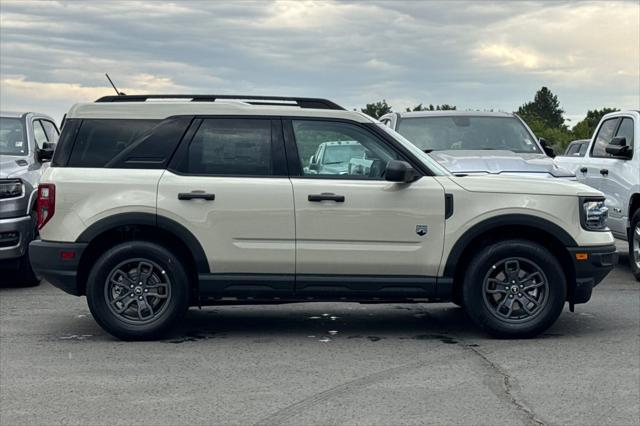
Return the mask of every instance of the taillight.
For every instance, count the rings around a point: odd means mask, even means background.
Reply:
[[[39,231],[51,218],[55,212],[55,184],[40,184],[38,187],[37,210],[37,227]]]

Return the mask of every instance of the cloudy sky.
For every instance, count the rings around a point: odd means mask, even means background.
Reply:
[[[557,94],[572,123],[583,117],[587,110],[601,107],[636,108],[640,107],[640,2],[475,2],[397,1],[381,2],[331,1],[220,2],[100,1],[91,2],[71,1],[34,2],[0,0],[0,108],[7,110],[39,110],[60,119],[71,104],[114,94],[103,75],[108,72],[122,91],[129,93],[220,93],[290,95],[327,97],[351,109],[384,98],[396,109],[420,103],[454,104],[463,109],[515,110],[544,84]]]

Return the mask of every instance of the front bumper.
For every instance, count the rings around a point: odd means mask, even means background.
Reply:
[[[618,262],[618,255],[615,245],[606,245],[608,246],[586,247],[573,247],[568,249],[572,259],[575,273],[575,284],[573,288],[569,293],[569,301],[574,304],[586,303],[591,297],[593,287],[597,286],[616,265]]]
[[[0,261],[21,258],[27,251],[29,242],[34,238],[35,220],[32,216],[27,215],[21,217],[0,219]]]
[[[37,240],[31,242],[29,246],[29,257],[34,271],[55,286],[70,294],[78,296],[82,294],[77,281],[79,262],[82,254],[88,244],[82,243],[55,242]]]

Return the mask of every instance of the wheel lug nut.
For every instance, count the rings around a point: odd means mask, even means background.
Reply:
[[[134,288],[134,285],[132,284],[131,283],[130,288]]]
[[[511,293],[511,295],[509,295],[509,298],[513,298],[514,297]]]
[[[143,300],[143,297],[141,296],[138,297],[139,300]]]
[[[146,289],[144,291],[145,293],[149,293],[147,292],[150,290]]]
[[[524,284],[523,286],[521,283],[520,288],[524,288]]]
[[[515,284],[515,280],[511,280],[513,281],[511,282]]]
[[[134,297],[134,296],[133,292],[131,295],[130,293],[130,297]]]
[[[522,297],[522,294],[520,293],[518,293],[518,297]]]

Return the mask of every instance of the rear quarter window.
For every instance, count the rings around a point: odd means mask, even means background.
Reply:
[[[126,120],[114,119],[84,119],[81,124],[77,134],[67,166],[72,167],[103,167],[110,161],[140,138],[146,134],[158,124],[160,120],[138,120],[130,119]]]

